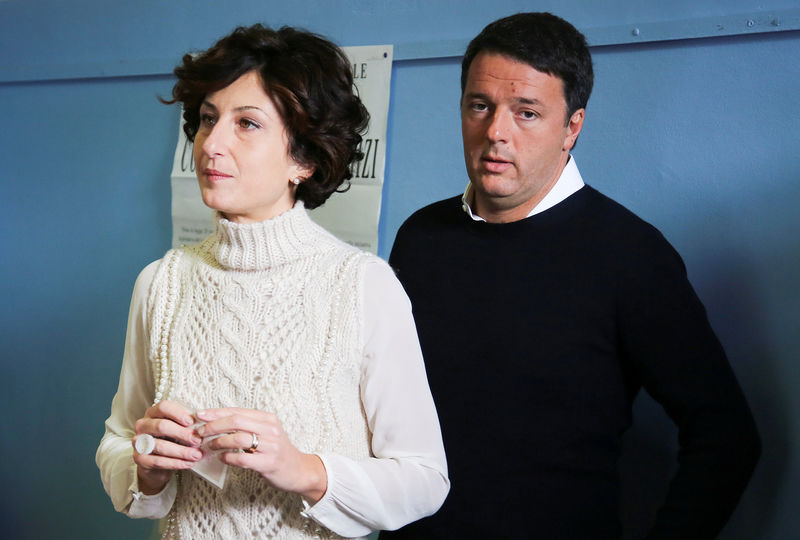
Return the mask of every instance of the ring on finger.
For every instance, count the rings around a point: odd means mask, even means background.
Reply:
[[[244,452],[250,454],[254,453],[258,447],[259,441],[257,434],[254,432],[251,433],[252,437],[252,440],[251,445],[249,448],[243,449]]]
[[[155,449],[155,439],[152,435],[148,434],[140,434],[136,439],[134,443],[134,447],[137,452],[141,455],[148,455],[152,453]]]

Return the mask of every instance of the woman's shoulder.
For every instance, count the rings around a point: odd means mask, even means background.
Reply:
[[[203,248],[206,242],[199,244],[169,249],[162,257],[153,261],[148,264],[140,271],[136,280],[134,290],[146,295],[152,289],[154,284],[164,273],[170,267],[175,265],[179,260],[187,255],[192,256],[201,256],[201,253],[208,250]]]
[[[385,260],[371,253],[366,253],[363,261],[364,269],[363,273],[365,290],[368,294],[373,294],[381,296],[397,294],[402,291],[402,296],[405,296],[404,289],[397,278],[394,270]]]
[[[394,276],[393,271],[385,260],[373,253],[364,250],[358,247],[342,242],[346,247],[343,253],[345,257],[360,268],[363,272],[367,272],[373,274],[381,274]]]
[[[328,261],[342,272],[352,275],[350,271],[361,277],[360,282],[389,284],[396,280],[394,272],[386,261],[376,255],[341,240],[328,233],[333,240],[328,253],[333,257]]]
[[[152,280],[152,278],[155,274],[162,263],[164,259],[163,257],[148,263],[139,273],[139,277],[136,279],[143,280]]]
[[[150,286],[155,279],[155,277],[165,258],[163,257],[151,262],[144,267],[139,273],[135,283],[135,289],[149,290]]]

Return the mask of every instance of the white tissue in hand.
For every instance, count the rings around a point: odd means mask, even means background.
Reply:
[[[194,465],[191,470],[220,489],[224,487],[228,468],[227,464],[221,462],[218,457],[218,452],[207,450],[208,443],[219,435],[209,437],[204,438],[201,444],[201,448],[204,454],[203,458]],[[194,424],[193,429],[198,427],[204,424],[204,421]]]

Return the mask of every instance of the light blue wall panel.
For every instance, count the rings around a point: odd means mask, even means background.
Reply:
[[[458,113],[460,49],[491,19],[523,9],[549,9],[573,21],[595,45],[596,86],[575,156],[587,181],[658,226],[684,256],[689,272],[750,399],[765,441],[764,458],[723,539],[790,539],[799,528],[795,502],[800,498],[800,412],[798,351],[800,347],[800,217],[799,121],[795,101],[800,82],[799,1],[731,2],[456,1],[224,2],[197,0],[121,2],[0,0],[0,150],[0,229],[8,247],[0,261],[0,357],[5,375],[0,383],[0,406],[7,416],[0,434],[1,529],[8,538],[143,538],[151,525],[116,515],[102,489],[93,459],[118,378],[130,292],[138,270],[167,250],[170,240],[169,175],[179,113],[155,100],[171,91],[170,69],[185,50],[205,47],[235,25],[260,20],[298,25],[330,36],[343,45],[395,43],[397,56],[393,71],[380,253],[386,257],[398,227],[411,212],[424,204],[459,192],[465,185]],[[625,519],[632,531],[644,530],[670,466],[675,434],[659,409],[642,397],[623,466]]]
[[[175,135],[178,113],[157,103],[154,95],[167,92],[172,84],[165,78],[76,81],[0,86],[3,116],[2,144],[8,155],[1,169],[0,228],[8,245],[0,266],[2,305],[0,312],[0,353],[4,370],[0,405],[7,413],[1,434],[0,476],[7,488],[1,491],[4,538],[137,538],[151,525],[116,515],[103,491],[93,463],[94,453],[116,387],[132,283],[142,266],[165,251],[170,243],[169,171]]]
[[[110,3],[106,0],[8,0],[0,1],[0,81],[158,74],[169,73],[179,57],[189,49],[203,49],[237,25],[263,21],[275,26],[286,24],[305,27],[326,35],[343,45],[395,43],[397,60],[460,55],[466,43],[490,20],[520,11],[551,11],[568,19],[586,34],[592,45],[665,40],[791,30],[800,28],[800,4],[795,0],[771,0],[767,2],[748,0],[676,0],[669,2],[650,2],[574,0],[569,1],[483,0],[403,0],[307,0],[299,4],[281,1],[245,0],[222,2],[215,0],[146,0]]]

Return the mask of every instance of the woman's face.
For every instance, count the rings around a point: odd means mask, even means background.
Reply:
[[[287,134],[283,121],[269,96],[265,93],[259,76],[254,70],[243,75],[228,86],[207,96],[200,108],[200,122],[194,143],[194,157],[199,184],[204,204],[221,212],[231,221],[242,223],[263,221],[279,215],[293,207],[295,187],[291,180],[298,177],[307,178],[313,172],[298,165],[289,155]]]

